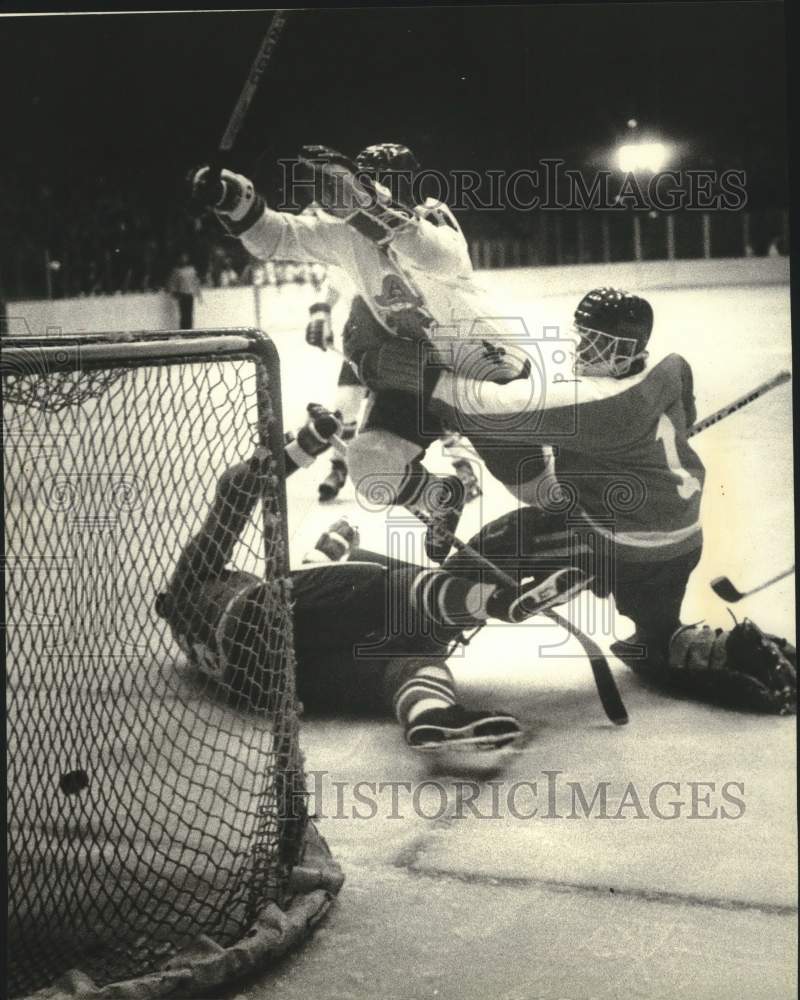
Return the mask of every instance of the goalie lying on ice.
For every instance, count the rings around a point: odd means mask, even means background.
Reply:
[[[319,539],[314,562],[291,573],[291,612],[293,619],[299,698],[310,708],[375,711],[391,707],[403,727],[407,745],[423,751],[446,745],[495,750],[511,743],[521,734],[517,719],[503,711],[473,711],[461,706],[447,662],[448,650],[467,628],[479,626],[490,616],[513,620],[522,594],[453,578],[445,593],[431,585],[421,568],[351,548],[357,540],[344,520]],[[265,456],[258,451],[250,461],[230,467],[221,477],[202,528],[187,542],[166,591],[158,595],[156,610],[169,624],[174,637],[195,667],[256,708],[267,708],[285,689],[280,680],[285,652],[275,639],[284,628],[289,603],[280,581],[265,581],[229,566],[234,549],[263,491],[263,477],[269,474]],[[285,448],[288,475],[322,453],[342,426],[334,414],[312,405],[309,422]],[[391,591],[399,600],[386,600]]]

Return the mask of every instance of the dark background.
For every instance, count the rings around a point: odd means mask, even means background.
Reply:
[[[425,167],[444,169],[528,168],[544,157],[565,157],[568,166],[598,165],[634,116],[642,127],[682,144],[682,165],[747,169],[750,206],[786,207],[786,42],[782,3],[669,4],[567,4],[505,7],[371,8],[293,12],[241,134],[231,165],[256,177],[269,196],[277,196],[277,158],[292,156],[301,144],[320,141],[352,154],[367,144],[388,139],[408,143]],[[4,95],[3,154],[0,170],[5,227],[21,245],[63,244],[66,230],[99,228],[98,217],[125,203],[131,216],[128,225],[163,242],[165,225],[173,240],[181,238],[180,179],[186,169],[214,152],[270,18],[270,12],[18,17],[1,20],[0,86]],[[498,224],[514,231],[518,223],[507,217]],[[487,220],[467,220],[477,232]]]

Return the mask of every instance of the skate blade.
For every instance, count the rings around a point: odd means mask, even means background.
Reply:
[[[459,729],[448,730],[438,729],[438,735],[430,738],[420,743],[406,743],[410,748],[416,751],[430,752],[440,750],[455,750],[462,749],[471,751],[496,750],[507,746],[522,736],[522,732],[518,727],[515,731],[492,735],[476,733],[476,724],[470,724]],[[437,727],[427,727],[433,732]],[[497,721],[504,721],[501,716]]]
[[[509,749],[520,738],[521,734],[514,736],[508,736],[487,742],[486,738],[471,738],[456,740],[448,740],[444,742],[415,745],[408,745],[411,750],[424,753],[449,752],[471,754],[496,752],[505,749]]]

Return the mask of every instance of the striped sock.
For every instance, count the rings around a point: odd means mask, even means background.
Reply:
[[[409,725],[424,711],[432,709],[445,709],[456,704],[456,698],[453,679],[449,669],[442,665],[427,665],[420,668],[395,692],[393,700],[394,710],[399,723],[405,727]]]
[[[396,491],[395,503],[411,509],[417,504],[426,492],[430,483],[433,478],[418,459],[406,466],[405,473]]]
[[[498,588],[493,584],[483,583],[466,580],[439,569],[421,571],[414,579],[411,586],[411,605],[422,617],[444,625],[477,626],[488,619],[487,604]]]

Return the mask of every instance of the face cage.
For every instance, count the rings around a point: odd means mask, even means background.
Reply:
[[[360,168],[356,176],[361,175],[367,177],[380,189],[387,192],[393,202],[410,207],[413,201],[414,189],[414,172],[409,169],[395,171],[386,168],[374,170]]]
[[[635,361],[647,357],[648,351],[637,352],[637,341],[633,338],[620,337],[574,324],[573,330],[578,340],[575,353],[575,374],[618,377],[627,374]]]

